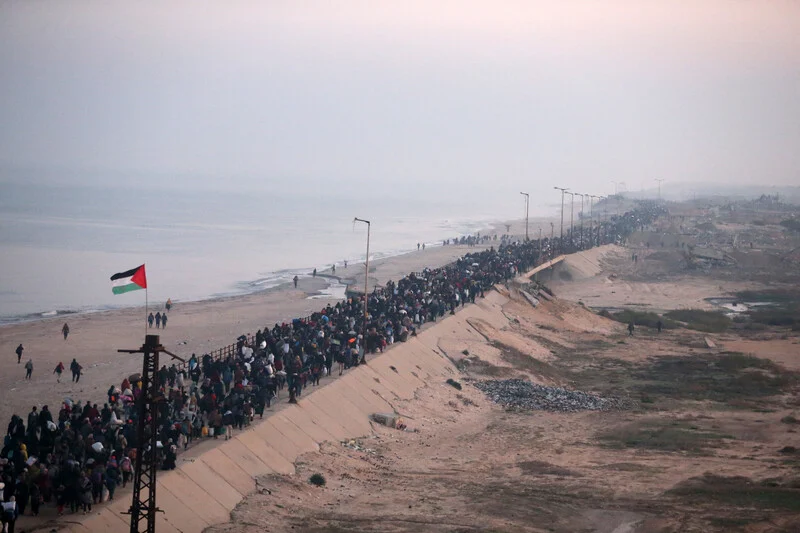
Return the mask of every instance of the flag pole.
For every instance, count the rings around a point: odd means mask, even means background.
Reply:
[[[146,301],[145,322],[145,336],[147,336],[148,329],[148,291],[147,287],[145,287]]]

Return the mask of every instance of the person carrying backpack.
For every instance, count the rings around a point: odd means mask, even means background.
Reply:
[[[61,376],[65,368],[63,364],[63,362],[59,362],[57,366],[55,368],[53,373],[58,375],[57,376],[57,382],[60,383]]]

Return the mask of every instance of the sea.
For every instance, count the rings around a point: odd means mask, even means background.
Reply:
[[[464,200],[425,199],[415,191],[391,192],[376,197],[347,195],[325,190],[272,193],[268,191],[171,189],[108,185],[47,185],[20,183],[0,183],[0,324],[144,305],[144,290],[113,296],[109,277],[145,263],[148,282],[147,296],[150,303],[193,301],[252,293],[287,283],[296,275],[309,276],[313,268],[321,270],[365,260],[366,225],[353,222],[356,216],[371,221],[370,260],[412,252],[418,243],[436,247],[444,239],[485,231],[494,224],[514,217],[502,204],[494,207],[475,198]]]

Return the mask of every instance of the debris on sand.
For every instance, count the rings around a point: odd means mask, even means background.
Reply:
[[[520,379],[508,379],[504,380],[491,380],[475,382],[475,386],[484,393],[494,402],[508,408],[569,412],[575,412],[585,410],[605,411],[626,408],[625,402],[616,398],[604,398],[580,391],[573,391],[561,388],[544,386]]]
[[[452,379],[452,378],[448,378],[450,379],[447,379],[446,383],[455,388],[458,390],[462,390],[462,386],[459,382]]]
[[[404,421],[399,415],[391,414],[374,413],[369,416],[372,421],[390,428],[398,429],[403,430],[407,427]]]

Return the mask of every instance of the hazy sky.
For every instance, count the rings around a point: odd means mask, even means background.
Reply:
[[[59,182],[112,180],[217,187],[301,188],[327,182],[345,189],[359,187],[396,188],[408,184],[439,194],[452,188],[472,194],[517,195],[522,189],[533,191],[536,203],[552,196],[553,182],[600,195],[614,190],[610,180],[625,181],[629,189],[650,188],[656,176],[671,182],[704,181],[732,184],[800,185],[800,1],[741,0],[686,2],[627,1],[362,1],[142,2],[0,0],[0,169],[1,177],[28,175]]]

